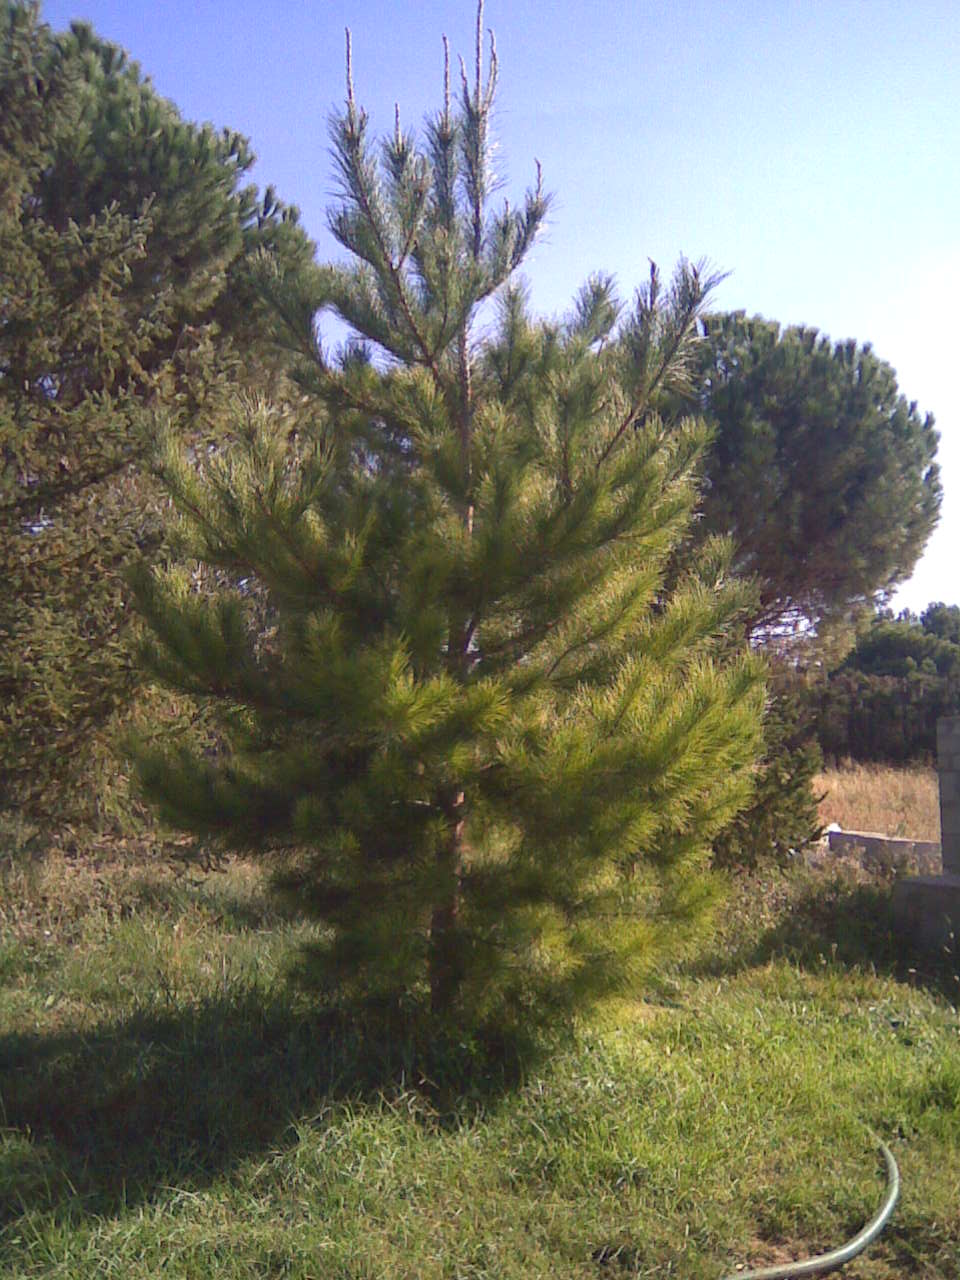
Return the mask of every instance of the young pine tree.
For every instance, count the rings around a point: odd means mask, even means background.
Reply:
[[[347,105],[331,124],[342,195],[329,224],[353,261],[316,271],[308,288],[266,271],[264,281],[304,390],[304,410],[293,424],[261,405],[248,409],[236,449],[199,466],[171,448],[162,467],[182,517],[192,566],[138,573],[135,594],[149,628],[144,654],[160,680],[221,710],[222,739],[213,753],[142,741],[134,746],[141,783],[165,819],[211,845],[263,854],[280,883],[327,925],[315,954],[331,991],[394,1001],[428,999],[435,1015],[475,1026],[549,1018],[593,998],[630,988],[660,947],[681,937],[709,899],[709,841],[748,798],[763,696],[758,665],[728,640],[745,598],[724,580],[724,546],[712,543],[668,598],[660,589],[665,561],[689,527],[704,429],[692,420],[666,432],[649,406],[664,384],[682,384],[698,316],[713,282],[685,263],[664,292],[655,274],[624,313],[607,278],[589,281],[565,322],[533,323],[514,279],[549,209],[539,178],[519,208],[493,211],[490,118],[498,70],[494,42],[484,78],[479,11],[474,81],[463,71],[459,110],[452,109],[448,58],[444,102],[421,147],[399,127],[377,148],[354,98],[348,45]],[[334,360],[315,338],[314,315],[328,307],[357,335]],[[496,301],[498,325],[484,341],[474,325],[486,301]]]

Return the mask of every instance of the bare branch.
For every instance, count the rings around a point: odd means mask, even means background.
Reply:
[[[486,92],[484,99],[484,104],[488,108],[492,105],[498,76],[498,62],[495,37],[492,28],[489,32],[490,40],[490,67]]]
[[[444,34],[442,38],[444,50],[444,110],[443,121],[445,129],[449,129],[450,125],[451,98],[450,83],[450,57],[448,37]]]
[[[352,65],[352,42],[350,29],[345,27],[346,39],[346,73],[347,95],[347,106],[352,113],[355,109],[354,88],[353,84]]]

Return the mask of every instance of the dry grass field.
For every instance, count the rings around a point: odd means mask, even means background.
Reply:
[[[824,795],[819,807],[820,818],[824,825],[836,822],[845,830],[871,831],[893,836],[930,840],[940,840],[940,829],[937,776],[934,769],[925,767],[895,767],[849,763],[820,773],[814,780],[815,793]]]

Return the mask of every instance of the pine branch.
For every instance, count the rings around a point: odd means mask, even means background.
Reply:
[[[374,211],[372,199],[363,175],[362,154],[362,134],[365,118],[357,113],[353,98],[352,75],[350,60],[350,43],[348,30],[348,111],[343,135],[346,147],[347,171],[354,194],[375,240],[383,268],[392,284],[395,297],[410,334],[419,350],[422,361],[430,371],[439,389],[443,389],[443,380],[437,361],[415,319],[406,290],[402,269],[396,263],[380,222]]]

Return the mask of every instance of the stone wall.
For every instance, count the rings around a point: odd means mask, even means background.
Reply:
[[[938,842],[891,837],[875,833],[831,830],[827,834],[827,846],[832,853],[849,855],[859,860],[864,866],[924,875],[938,875],[942,872],[941,848]]]

